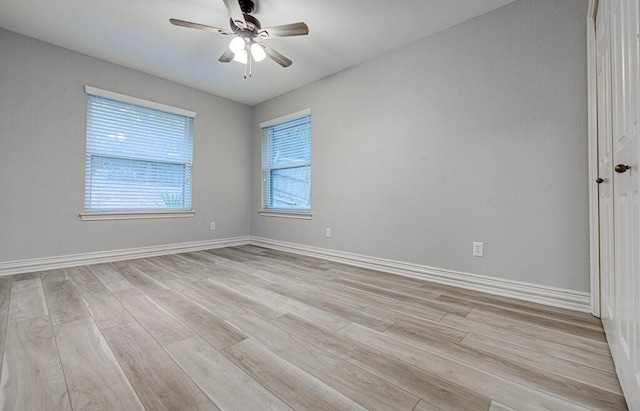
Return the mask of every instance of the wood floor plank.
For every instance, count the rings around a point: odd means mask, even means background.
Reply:
[[[573,323],[562,321],[547,317],[543,317],[520,312],[501,309],[491,306],[486,306],[472,309],[477,313],[484,313],[539,326],[594,340],[606,343],[606,338],[603,329],[595,329],[589,325],[585,326]]]
[[[50,281],[54,281],[67,280],[68,278],[64,270],[62,269],[53,269],[55,270],[51,270],[41,271],[40,274],[41,280],[43,284]]]
[[[441,296],[437,299],[444,299],[448,297],[465,300],[470,304],[482,303],[499,307],[509,310],[523,312],[580,324],[590,324],[595,327],[601,329],[602,325],[600,320],[588,313],[574,311],[566,309],[544,305],[522,300],[518,300],[511,298],[458,287],[430,282],[428,282],[419,287],[428,290],[440,292]]]
[[[298,267],[287,265],[286,266],[274,264],[272,260],[267,263],[263,261],[254,261],[248,260],[242,263],[217,255],[207,251],[197,252],[200,256],[219,265],[232,268],[236,270],[245,272],[254,276],[259,277],[274,283],[286,282],[292,279],[323,279],[327,280],[333,277],[329,275],[325,271],[321,272],[303,270]]]
[[[381,378],[296,337],[252,314],[247,314],[228,321],[274,353],[278,355],[369,409],[404,410],[411,410],[418,402],[418,398],[400,389]]]
[[[334,332],[318,325],[305,320],[292,314],[287,314],[272,320],[269,323],[296,337],[319,347],[329,338],[336,335]],[[343,358],[349,358],[345,355],[339,354],[337,355]]]
[[[573,403],[497,376],[491,373],[405,342],[394,337],[368,329],[356,324],[352,324],[337,332],[378,350],[431,372],[484,396],[495,399],[503,403],[522,411],[529,410],[585,410],[585,408]]]
[[[272,249],[261,248],[260,252],[256,252],[256,249],[251,250],[247,248],[252,246],[236,246],[229,249],[240,251],[246,254],[250,254],[258,258],[266,258],[277,263],[287,263],[297,268],[302,268],[315,271],[327,271],[331,266],[328,261],[313,257],[289,253]]]
[[[587,366],[539,353],[535,351],[504,342],[488,337],[473,333],[468,333],[462,341],[462,344],[471,347],[482,350],[529,367],[542,369],[567,378],[587,384],[593,387],[608,391],[618,395],[622,395],[622,391],[617,377],[613,374],[606,372]]]
[[[423,308],[401,303],[369,294],[363,293],[337,285],[323,285],[315,294],[324,298],[355,309],[366,312],[386,321],[395,322],[410,318],[416,321],[436,322],[443,318],[446,313],[444,311],[434,310],[427,307]]]
[[[176,279],[179,279],[188,282],[196,281],[213,275],[212,273],[216,271],[218,267],[211,265],[195,265],[194,268],[189,269],[185,269],[164,256],[149,258],[144,260],[145,262],[161,269],[160,274],[164,272],[168,273]],[[147,269],[143,270],[147,272]]]
[[[271,321],[271,323],[286,331],[335,355],[346,360],[355,365],[374,374],[416,396],[426,400],[433,405],[437,405],[444,410],[487,410],[491,399],[475,393],[436,375],[428,372],[348,338],[331,332],[289,314]]]
[[[195,267],[188,270],[193,271],[199,271],[209,278],[216,278],[222,281],[228,282],[230,286],[238,285],[241,283],[245,283],[253,285],[257,287],[263,287],[272,284],[272,282],[253,275],[242,270],[237,270],[232,267],[216,266],[204,265],[199,261],[193,259],[188,256],[180,255],[173,255],[172,257],[188,261],[192,264],[195,264]]]
[[[266,254],[268,249],[266,249],[266,248],[248,244],[244,245],[235,247],[236,248],[249,253],[257,255],[264,255]]]
[[[30,273],[25,273],[17,274],[13,275],[13,282],[15,283],[28,280],[34,280],[40,278],[40,273],[38,272],[28,272]]]
[[[564,359],[615,374],[615,368],[610,354],[597,354],[584,351],[580,349],[551,342],[544,339],[524,335],[508,330],[487,324],[478,323],[466,318],[455,315],[449,314],[439,322],[440,323],[460,330],[472,332],[493,338],[542,353],[550,356]]]
[[[144,408],[111,350],[92,319],[84,319],[71,322],[67,322],[54,326],[55,334],[73,408],[77,410],[143,410]]]
[[[470,309],[475,308],[491,313],[514,318],[540,325],[549,326],[553,328],[574,329],[579,332],[584,330],[595,332],[596,339],[602,340],[602,335],[604,335],[604,331],[601,323],[578,317],[569,316],[563,313],[557,313],[549,309],[532,308],[526,305],[509,304],[501,306],[498,298],[489,299],[485,297],[482,301],[470,300],[443,294],[436,298],[435,300],[467,307]]]
[[[247,312],[244,308],[240,307],[225,299],[218,296],[207,287],[208,283],[203,284],[198,282],[192,283],[176,283],[172,285],[171,290],[177,294],[199,305],[225,320],[231,318],[241,315]]]
[[[55,341],[51,324],[48,317],[36,317],[8,323],[8,327],[2,372],[0,380],[0,403],[3,409],[10,410],[71,410],[66,384]]]
[[[309,279],[325,279],[330,278],[324,270],[318,270],[306,268],[287,260],[283,259],[264,258],[248,255],[249,259],[242,262],[245,265],[274,273],[280,273],[288,276]]]
[[[388,273],[376,270],[333,262],[330,262],[332,268],[328,272],[332,272],[341,277],[355,275],[361,277],[371,277],[381,281],[386,281],[395,284],[400,284],[405,286],[417,288],[427,284],[425,280]]]
[[[421,305],[428,303],[434,303],[434,300],[441,294],[434,292],[425,291],[423,296],[417,296],[412,293],[410,293],[393,290],[387,287],[373,285],[368,282],[355,281],[347,278],[335,278],[333,282],[370,293],[389,298],[414,304]],[[469,310],[462,312],[455,312],[461,315],[466,315]]]
[[[225,355],[254,379],[274,393],[295,410],[350,410],[365,411],[365,408],[306,372],[263,347],[251,339],[248,339],[221,350]]]
[[[159,257],[148,259],[137,259],[128,261],[132,266],[153,279],[166,286],[175,281],[185,282],[194,281],[203,277],[194,270],[186,270],[176,266],[166,261],[164,256],[159,256]]]
[[[624,398],[619,393],[615,393],[555,374],[541,368],[535,367],[534,360],[529,363],[522,358],[518,361],[517,355],[510,357],[477,349],[445,339],[435,333],[430,333],[423,330],[409,327],[392,327],[384,332],[384,333],[433,352],[456,360],[481,369],[495,375],[561,398],[565,398],[587,408],[617,410],[626,409]]]
[[[492,401],[492,403],[488,411],[517,411],[509,407],[503,405],[495,401]]]
[[[108,263],[100,264],[91,265],[88,267],[91,271],[105,286],[111,292],[119,291],[134,287],[131,283],[127,280],[114,268]]]
[[[369,313],[363,310],[358,309],[338,301],[333,300],[322,294],[320,289],[313,287],[299,287],[291,282],[284,284],[278,284],[266,287],[265,288],[283,295],[297,300],[319,309],[325,311],[353,322],[355,322],[373,329],[382,331],[392,324],[393,321],[380,318]]]
[[[231,247],[226,248],[219,248],[207,250],[205,251],[212,254],[218,256],[234,261],[244,263],[250,261],[253,257],[248,255],[244,255],[244,253],[239,252]]]
[[[437,407],[434,405],[427,402],[423,400],[421,400],[416,406],[413,411],[442,411],[442,409]]]
[[[278,273],[274,273],[230,260],[205,251],[197,251],[199,252],[185,253],[187,257],[196,259],[202,263],[208,265],[213,264],[216,266],[231,268],[254,276],[273,283],[276,283],[287,279],[284,276]]]
[[[123,324],[127,322],[134,321],[133,317],[106,287],[93,273],[87,266],[79,267],[65,268],[66,273],[74,285],[78,293],[84,302],[96,323],[100,329],[104,329]]]
[[[289,298],[269,290],[249,285],[246,285],[238,288],[239,291],[256,300],[291,313],[332,330],[338,330],[351,322],[348,320],[294,299]]]
[[[466,317],[471,320],[479,323],[486,324],[513,331],[526,336],[541,338],[553,342],[597,354],[605,354],[609,352],[608,344],[603,341],[598,341],[564,332],[519,321],[498,316],[473,309]]]
[[[185,372],[216,405],[224,410],[292,410],[284,402],[253,379],[227,358],[198,336],[193,336],[183,340],[167,345],[165,349]]]
[[[184,271],[189,271],[195,268],[200,268],[201,265],[196,262],[184,257],[180,254],[170,254],[166,255],[162,255],[159,259],[167,262]]]
[[[247,338],[246,335],[227,323],[221,318],[200,306],[180,296],[169,290],[149,292],[149,295],[161,306],[172,313],[173,315],[212,345],[218,350]]]
[[[48,281],[43,284],[51,320],[54,326],[61,323],[78,320],[90,317],[90,314],[82,301],[75,288],[70,280],[62,280],[58,281]]]
[[[118,271],[122,276],[135,286],[146,291],[165,290],[169,288],[159,281],[155,279],[150,275],[145,273],[135,266],[133,261],[120,261],[116,262],[110,263],[112,267]]]
[[[339,270],[333,268],[327,271],[326,275],[336,278],[341,278],[373,285],[378,287],[412,295],[418,297],[423,297],[428,296],[431,298],[440,295],[440,292],[436,290],[422,289],[421,286],[425,281],[404,277],[398,275],[382,276],[370,273],[367,274],[360,272],[358,268],[351,270],[347,268]]]
[[[439,323],[428,323],[425,321],[418,321],[408,318],[408,319],[397,322],[386,329],[385,332],[392,334],[399,334],[400,332],[410,334],[416,333],[422,336],[430,335],[431,336],[437,336],[437,338],[454,342],[460,342],[468,333],[451,327],[448,327]]]
[[[273,282],[264,279],[253,275],[241,270],[238,270],[232,267],[220,265],[206,266],[200,265],[195,268],[190,269],[190,272],[197,272],[199,276],[198,280],[206,278],[211,278],[230,287],[235,287],[247,284],[258,287],[262,287],[273,284]]]
[[[283,258],[266,255],[267,256],[261,256],[251,255],[234,249],[233,251],[237,254],[241,254],[248,255],[249,259],[243,263],[261,268],[271,271],[280,271],[288,275],[295,274],[298,276],[314,278],[326,278],[326,270],[315,267],[312,265],[302,263],[293,257]]]
[[[302,268],[316,272],[326,272],[334,267],[334,263],[330,261],[315,257],[299,254],[294,254],[289,252],[266,248],[262,248],[262,253],[258,254],[254,252],[252,254],[257,256],[267,258],[277,263],[288,263],[294,267]],[[252,253],[243,246],[232,247],[237,250],[240,250],[246,253],[250,254]]]
[[[241,284],[246,284],[258,287],[265,287],[274,283],[270,281],[247,273],[243,271],[230,268],[219,268],[213,272],[214,276],[211,277],[230,286]]]
[[[144,329],[136,322],[130,322],[102,330],[105,338],[146,409],[155,410],[215,410],[219,409],[208,398]]]
[[[427,289],[412,287],[396,284],[390,281],[380,281],[376,278],[372,278],[353,276],[346,278],[333,279],[333,282],[339,283],[354,288],[389,298],[420,306],[423,306],[464,316],[470,312],[473,307],[468,304],[462,304],[457,301],[449,301],[442,299],[442,295],[436,291],[431,291]]]
[[[169,312],[163,308],[137,288],[129,288],[113,293],[116,297],[133,316],[154,338],[160,345],[164,345],[181,340],[193,335],[193,331],[188,328],[184,325]]]
[[[9,309],[12,285],[12,277],[1,277],[0,280],[0,374],[2,371],[2,367],[4,352],[8,319],[9,313]]]
[[[208,298],[214,298],[218,301],[223,301],[227,303],[240,308],[246,311],[257,315],[267,320],[275,318],[280,316],[286,314],[285,310],[276,308],[251,298],[233,289],[215,281],[214,279],[206,279],[195,282],[194,285],[205,292]]]
[[[36,276],[22,277],[17,281],[15,275],[12,283],[11,296],[11,301],[9,311],[9,322],[21,321],[26,319],[46,316],[49,314],[47,306],[42,283],[38,273]]]
[[[416,317],[434,321],[439,321],[448,313],[441,309],[437,309],[426,306],[420,306],[369,293],[350,287],[334,283],[326,283],[321,285],[322,288],[341,295],[351,303],[361,307],[368,307],[368,311],[383,318],[390,319],[396,322],[399,317],[404,318],[407,314]]]

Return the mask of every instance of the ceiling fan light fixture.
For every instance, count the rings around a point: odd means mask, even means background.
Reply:
[[[234,37],[231,41],[229,45],[229,49],[236,55],[240,54],[244,52],[246,55],[245,47],[246,45],[244,39],[240,37]]]
[[[250,50],[251,48],[251,54],[254,60],[254,61],[259,62],[263,61],[266,57],[266,53],[264,49],[260,44],[253,42],[251,45]]]
[[[173,18],[169,19],[171,25],[217,33],[223,35],[232,37],[228,47],[217,60],[222,63],[239,62],[245,65],[244,78],[252,77],[252,62],[262,62],[267,56],[281,67],[291,67],[292,61],[261,41],[276,37],[282,37],[303,36],[309,34],[309,29],[305,22],[293,23],[263,28],[259,20],[250,14],[255,10],[254,0],[223,0],[230,19],[230,30]]]

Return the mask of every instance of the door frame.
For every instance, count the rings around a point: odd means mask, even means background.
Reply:
[[[598,127],[597,82],[596,17],[599,0],[589,0],[587,20],[587,59],[588,99],[588,164],[589,192],[589,226],[590,238],[589,242],[590,256],[591,311],[594,316],[600,317],[600,271],[599,222],[599,209],[598,186],[596,182],[598,175],[597,131]]]

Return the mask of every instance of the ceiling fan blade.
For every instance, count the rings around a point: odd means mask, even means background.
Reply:
[[[263,43],[259,43],[264,49],[266,53],[270,58],[283,67],[289,67],[292,63],[292,61],[273,49],[269,46]]]
[[[272,37],[284,37],[306,35],[309,33],[309,29],[307,25],[303,22],[295,23],[271,27],[266,28],[259,30],[259,36],[264,39]]]
[[[206,31],[213,32],[224,35],[228,35],[233,34],[231,31],[217,27],[209,26],[197,23],[190,22],[182,20],[170,18],[170,23],[177,26],[196,29]]]
[[[219,61],[225,63],[227,63],[233,61],[234,57],[234,53],[229,49],[227,48],[224,53],[220,56]]]
[[[223,0],[230,16],[235,25],[241,28],[245,28],[246,24],[243,13],[237,0]]]

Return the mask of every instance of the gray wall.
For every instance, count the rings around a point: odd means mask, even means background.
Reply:
[[[0,262],[240,236],[249,234],[313,246],[582,291],[589,289],[588,259],[586,89],[586,0],[522,0],[252,108],[0,29]],[[83,222],[77,218],[83,207],[85,116],[85,84],[196,111],[194,163],[194,218]],[[313,220],[307,221],[259,216],[261,135],[258,123],[308,107],[313,109]],[[485,258],[471,257],[471,241],[485,242]],[[333,238],[325,239],[325,227],[332,227]],[[217,231],[209,231],[209,221],[217,222]]]
[[[586,0],[521,0],[375,59],[256,106],[253,115],[253,179],[251,232],[256,236],[448,269],[581,291],[589,291],[586,72]],[[308,107],[312,109],[313,133],[312,198],[313,219],[309,221],[258,216],[260,194],[261,134],[258,123]],[[472,241],[484,241],[485,258],[472,258]],[[333,238],[325,239],[325,227],[331,227]]]
[[[0,261],[7,261],[195,241],[249,235],[251,149],[251,107],[221,98],[0,29]],[[193,218],[81,222],[78,215],[83,209],[86,97],[83,90],[85,84],[161,103],[196,111],[194,146],[193,204],[197,215]],[[217,221],[217,231],[209,231],[209,221]]]

